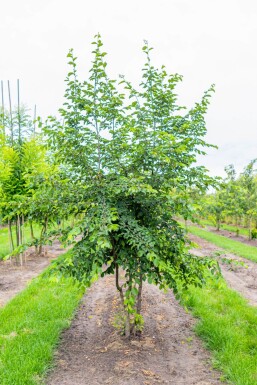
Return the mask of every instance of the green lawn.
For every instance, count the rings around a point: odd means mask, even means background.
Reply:
[[[27,288],[8,303],[5,307],[0,310],[0,385],[35,385],[42,384],[41,380],[52,364],[53,354],[59,339],[60,333],[63,329],[68,327],[73,316],[74,312],[78,305],[83,292],[72,280],[64,279],[58,282],[50,282],[49,279],[39,277],[30,284]]]
[[[236,292],[228,288],[224,280],[220,279],[217,281],[210,280],[207,286],[203,289],[197,288],[191,288],[187,293],[182,296],[182,300],[185,305],[192,310],[193,315],[199,319],[195,329],[198,335],[205,341],[206,345],[213,353],[213,366],[223,371],[222,379],[231,381],[235,385],[257,385],[257,308],[249,306],[246,300]]]
[[[201,229],[195,226],[189,226],[188,229],[189,232],[206,240],[225,250],[230,252],[238,256],[240,256],[253,261],[257,263],[257,247],[247,245],[241,242],[233,240],[206,230]]]

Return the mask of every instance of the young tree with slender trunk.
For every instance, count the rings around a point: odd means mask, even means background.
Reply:
[[[116,286],[120,295],[125,317],[124,332],[127,337],[132,333],[142,329],[141,302],[144,282],[154,283],[161,288],[170,287],[177,291],[177,284],[185,286],[189,284],[201,285],[204,280],[206,265],[210,266],[211,262],[191,255],[188,251],[183,230],[175,219],[178,214],[188,217],[189,210],[186,197],[188,187],[205,190],[210,182],[204,167],[195,166],[197,154],[204,154],[204,147],[209,146],[204,140],[206,130],[204,117],[208,106],[213,87],[206,92],[201,101],[188,111],[178,105],[174,87],[182,80],[180,75],[169,75],[164,66],[159,70],[152,66],[150,58],[151,49],[146,42],[142,50],[146,56],[146,63],[143,69],[142,81],[138,89],[122,76],[119,83],[109,79],[106,72],[105,54],[102,50],[101,36],[97,35],[94,42],[94,58],[88,80],[80,82],[77,75],[76,60],[71,50],[68,56],[71,69],[67,79],[66,102],[61,110],[61,122],[51,118],[45,128],[49,143],[59,162],[69,169],[74,184],[79,186],[80,212],[85,215],[67,237],[74,240],[73,250],[66,258],[53,264],[52,270],[75,276],[86,285],[90,285],[99,275],[114,274]]]

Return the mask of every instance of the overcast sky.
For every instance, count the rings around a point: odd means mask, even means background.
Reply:
[[[158,66],[165,64],[169,72],[182,74],[184,79],[178,90],[180,102],[189,106],[201,98],[203,93],[212,83],[216,83],[216,92],[212,99],[207,118],[208,140],[219,146],[219,150],[213,150],[202,161],[212,174],[223,175],[224,166],[233,163],[240,172],[249,161],[257,156],[257,0],[251,0],[93,0],[21,0],[0,1],[0,79],[11,82],[13,103],[16,98],[16,79],[20,78],[21,92],[21,100],[32,109],[37,105],[38,114],[44,117],[51,114],[55,115],[63,100],[67,70],[66,57],[69,48],[74,48],[78,60],[81,77],[85,76],[90,65],[93,36],[99,32],[102,36],[105,48],[108,53],[109,73],[112,78],[124,73],[129,80],[138,81],[144,58],[141,51],[143,40],[147,39],[154,50],[152,55],[154,64]]]

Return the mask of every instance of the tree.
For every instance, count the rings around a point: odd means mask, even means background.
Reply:
[[[213,87],[206,91],[201,101],[188,111],[178,105],[174,87],[182,80],[180,75],[168,75],[164,66],[159,70],[152,66],[150,58],[151,49],[146,42],[143,48],[146,59],[141,83],[138,90],[122,76],[120,82],[109,79],[106,72],[105,52],[101,51],[102,45],[101,37],[97,35],[94,42],[94,58],[88,80],[81,82],[77,78],[76,59],[71,50],[68,55],[71,70],[67,78],[66,102],[61,110],[61,122],[54,118],[50,118],[45,128],[49,143],[57,159],[70,170],[70,177],[80,186],[80,212],[85,215],[74,229],[67,235],[67,239],[74,239],[73,251],[63,259],[55,262],[52,267],[53,271],[74,276],[88,286],[100,275],[114,274],[124,312],[124,332],[127,337],[132,333],[142,329],[141,303],[143,282],[147,281],[156,284],[161,288],[168,287],[175,289],[181,284],[185,287],[189,284],[201,285],[204,280],[206,265],[210,267],[211,262],[205,259],[200,259],[190,254],[186,245],[184,231],[175,219],[177,215],[188,215],[187,187],[196,188],[204,191],[211,182],[204,167],[194,166],[198,154],[204,154],[204,147],[211,146],[204,141],[206,130],[204,117],[208,106]],[[119,277],[122,269],[125,273],[124,278]]]
[[[226,167],[225,169],[227,176],[224,181],[224,186],[225,192],[224,196],[225,204],[225,215],[227,215],[234,218],[234,222],[236,226],[236,236],[239,236],[239,222],[243,215],[243,201],[244,193],[243,188],[236,177],[236,172],[234,166],[231,164]]]
[[[6,111],[2,115],[1,120],[4,126],[0,128],[0,212],[3,222],[8,224],[8,229],[10,244],[10,255],[20,255],[20,263],[23,264],[22,254],[19,252],[30,245],[25,239],[24,232],[24,225],[27,219],[30,223],[32,239],[34,238],[32,221],[35,221],[42,226],[41,237],[35,241],[39,246],[40,251],[46,228],[46,222],[52,219],[57,210],[53,204],[48,210],[48,214],[46,216],[46,205],[44,199],[48,188],[48,198],[52,185],[53,178],[57,178],[58,169],[55,165],[51,165],[47,156],[47,152],[46,148],[42,142],[42,137],[34,133],[32,120],[27,113],[27,108],[23,107],[15,111],[10,117]],[[13,235],[13,223],[16,228]],[[23,243],[28,243],[26,247]]]
[[[243,205],[244,209],[244,212],[248,220],[249,238],[250,241],[252,237],[252,221],[255,216],[256,218],[257,212],[256,204],[257,198],[257,186],[255,177],[256,175],[256,171],[254,168],[255,162],[256,164],[257,159],[253,159],[246,167],[241,175],[240,182],[244,190],[244,201]]]

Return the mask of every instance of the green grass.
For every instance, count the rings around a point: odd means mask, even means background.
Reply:
[[[222,223],[220,228],[228,231],[233,232],[236,234],[237,227],[232,225],[227,225],[229,224]],[[238,227],[239,231],[239,235],[243,235],[247,237],[248,237],[249,233],[249,230],[245,228],[241,227]],[[211,221],[207,220],[201,220],[200,223],[205,226],[210,226],[215,227]]]
[[[0,310],[0,385],[38,385],[52,364],[53,352],[58,342],[60,333],[63,329],[69,326],[75,310],[83,293],[81,289],[70,280],[64,279],[56,283],[52,282],[45,278],[39,277],[30,284],[27,288],[8,303],[5,307]]]
[[[228,231],[236,233],[237,227],[232,225],[224,224],[222,224],[221,228]],[[242,236],[248,237],[249,235],[249,230],[245,228],[240,227],[238,228],[239,230],[239,235],[244,235]]]
[[[257,247],[247,245],[238,241],[233,240],[217,234],[199,228],[194,226],[189,226],[188,229],[189,232],[206,240],[225,250],[226,250],[238,256],[240,256],[252,261],[257,262]]]
[[[0,230],[0,260],[6,255],[10,252],[9,249],[8,233],[8,229],[7,228],[3,228],[1,229]]]
[[[190,288],[189,292],[183,295],[182,299],[185,305],[191,309],[194,316],[198,317],[199,321],[196,326],[196,332],[205,342],[207,347],[213,352],[213,366],[223,371],[222,379],[231,381],[235,385],[257,385],[257,308],[249,306],[244,298],[243,298],[236,292],[228,288],[223,279],[217,281],[210,281],[206,287],[202,289],[196,288]]]

